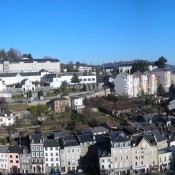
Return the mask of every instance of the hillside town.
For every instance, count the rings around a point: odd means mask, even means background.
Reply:
[[[58,59],[44,58],[46,59],[35,59],[23,58],[19,60],[1,60],[0,65],[0,133],[0,173],[5,174],[68,174],[121,175],[125,174],[129,175],[140,174],[171,174],[175,173],[175,77],[174,70],[167,68],[166,64],[167,60],[161,57],[156,62],[135,61],[128,63],[120,63],[116,66],[98,66],[82,64],[78,62],[75,64],[61,64]],[[147,66],[145,70],[141,70],[143,63]],[[137,69],[133,68],[137,65]]]

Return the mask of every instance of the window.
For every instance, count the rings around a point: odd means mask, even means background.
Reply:
[[[83,81],[87,81],[87,79],[83,79]]]
[[[108,163],[109,162],[112,160],[108,159]]]
[[[35,152],[33,152],[32,155],[32,157],[35,157]]]
[[[104,169],[104,165],[102,165],[102,169]]]
[[[10,163],[13,163],[13,160],[10,160]]]
[[[43,151],[43,146],[40,146],[40,150]]]
[[[10,155],[10,158],[12,158],[12,155]]]
[[[72,152],[74,152],[74,149],[72,149]]]
[[[143,161],[141,161],[141,165],[143,165]]]
[[[138,159],[138,156],[135,156],[135,159]]]
[[[128,160],[128,156],[126,156],[127,161]]]
[[[56,153],[56,156],[58,156],[58,153]]]
[[[39,157],[39,152],[36,152],[36,157]]]
[[[91,78],[88,78],[88,81],[91,81]]]
[[[18,158],[18,155],[16,155],[16,158]]]
[[[50,156],[53,156],[53,153],[50,153]]]
[[[46,158],[46,161],[48,161],[48,158]]]
[[[47,151],[47,147],[45,147],[46,152]]]
[[[36,146],[36,151],[39,151],[39,146]]]
[[[43,157],[43,152],[40,152],[40,157]]]
[[[17,163],[19,163],[18,159],[16,162]]]
[[[137,162],[135,162],[135,166],[137,166]]]
[[[95,78],[92,78],[92,81],[95,81]]]
[[[48,153],[45,153],[45,156],[48,156]]]
[[[117,157],[115,157],[115,161],[117,161]]]
[[[102,159],[103,164],[104,163],[104,159]]]
[[[51,161],[53,161],[53,158],[51,158]]]
[[[53,147],[50,147],[50,150],[53,150]]]
[[[58,150],[58,147],[54,148],[57,150]]]
[[[122,156],[120,158],[122,161]]]

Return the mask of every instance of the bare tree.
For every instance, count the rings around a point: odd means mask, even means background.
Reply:
[[[7,58],[10,60],[17,60],[21,59],[21,52],[15,49],[11,48],[10,49],[7,53]]]

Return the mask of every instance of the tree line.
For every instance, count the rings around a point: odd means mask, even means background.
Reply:
[[[11,48],[10,49],[6,51],[5,49],[0,49],[0,59],[1,61],[6,60],[13,61],[17,60],[21,60],[23,58],[33,59],[33,57],[31,53],[20,53],[22,52],[17,49]],[[44,56],[43,59],[53,59],[52,57],[48,56]]]

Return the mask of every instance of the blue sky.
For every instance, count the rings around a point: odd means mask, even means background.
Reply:
[[[8,50],[12,47],[19,50],[23,53],[31,53],[34,58],[41,58],[45,56],[49,56],[60,59],[62,63],[74,62],[78,61],[89,64],[99,64],[107,62],[111,62],[124,60],[124,61],[136,59],[146,59],[152,61],[157,60],[160,56],[164,56],[170,64],[175,64],[174,58],[175,58],[175,0],[15,0],[2,0],[0,6],[1,6],[0,19],[0,48]]]

